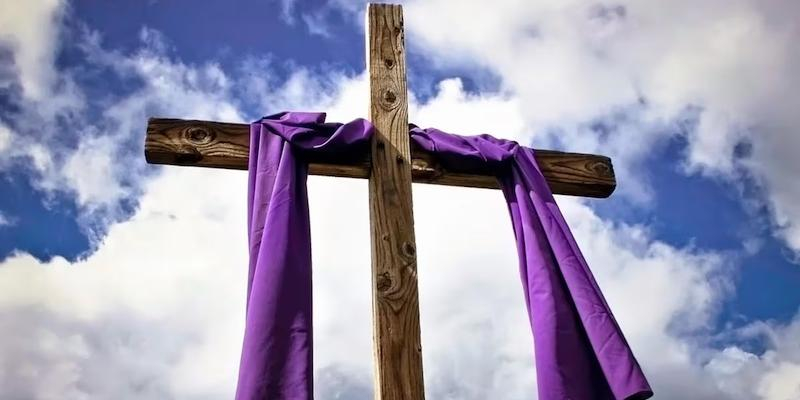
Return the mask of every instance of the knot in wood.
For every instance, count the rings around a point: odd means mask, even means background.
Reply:
[[[385,292],[391,288],[392,284],[392,280],[389,272],[384,272],[379,274],[377,278],[376,286],[377,290],[381,292]]]
[[[214,140],[215,134],[207,129],[203,127],[189,127],[184,133],[184,137],[189,141],[195,144],[201,145],[202,144],[207,144]]]
[[[396,94],[391,90],[386,90],[383,97],[384,101],[388,103],[388,104],[392,104],[396,102],[397,98]]]
[[[588,168],[593,171],[597,174],[601,176],[610,176],[611,174],[611,170],[609,167],[606,163],[599,162],[595,162]]]
[[[390,69],[394,67],[394,60],[389,58],[388,58],[384,60],[384,62],[385,66]]]
[[[410,257],[416,256],[415,255],[415,245],[410,242],[405,242],[403,245],[403,250],[406,255]]]

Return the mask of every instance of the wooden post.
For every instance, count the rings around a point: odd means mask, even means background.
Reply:
[[[410,139],[408,131],[408,112],[402,8],[398,5],[368,4],[366,23],[367,63],[370,92],[369,118],[376,128],[371,147],[372,157],[369,191],[372,257],[373,332],[375,367],[375,400],[411,400],[424,399],[417,278],[416,253],[412,208]]]

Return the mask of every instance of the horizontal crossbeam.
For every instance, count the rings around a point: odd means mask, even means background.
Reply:
[[[145,156],[148,163],[247,170],[248,165],[250,129],[247,124],[175,119],[151,118],[148,122],[145,146]],[[558,194],[600,198],[609,197],[614,190],[616,183],[611,160],[606,156],[543,150],[536,150],[536,160],[553,193]],[[412,146],[412,177],[414,182],[466,187],[489,188],[499,188],[494,171],[489,169],[462,171],[450,171],[441,166],[431,154]],[[370,173],[370,162],[369,153],[348,159],[336,159],[322,156],[308,160],[310,173],[314,175],[359,178],[368,178]]]

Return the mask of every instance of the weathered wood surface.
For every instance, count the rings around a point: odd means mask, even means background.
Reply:
[[[238,169],[247,170],[249,149],[249,125],[241,124],[190,120],[151,118],[148,123],[145,146],[145,156],[149,163]],[[543,150],[536,150],[536,159],[553,192],[559,194],[602,198],[607,197],[614,191],[616,183],[611,160],[604,156]],[[438,164],[433,156],[412,146],[412,177],[414,182],[482,188],[499,188],[492,170],[479,170],[460,172],[449,171]],[[317,175],[358,178],[369,178],[371,165],[368,153],[349,159],[310,159],[310,173]]]
[[[424,394],[420,331],[416,252],[413,215],[410,139],[408,132],[408,112],[402,7],[398,5],[368,4],[366,19],[367,61],[370,93],[369,118],[376,128],[371,141],[371,172],[369,178],[369,194],[372,255],[373,337],[375,364],[375,400],[423,400]]]

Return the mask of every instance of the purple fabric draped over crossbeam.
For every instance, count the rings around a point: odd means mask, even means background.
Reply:
[[[458,136],[431,129],[411,127],[411,138],[417,145],[436,155],[437,160],[450,170],[459,171],[480,164],[496,170],[511,216],[519,257],[520,274],[534,340],[539,399],[644,399],[652,396],[652,391],[599,289],[570,231],[536,162],[533,151],[514,142],[487,136]],[[301,155],[311,152],[334,153],[342,157],[364,153],[374,128],[362,118],[345,124],[325,123],[325,113],[288,112],[267,117],[251,124],[248,206],[248,223],[250,254],[246,325],[236,397],[240,400],[283,399],[311,399],[313,395],[312,344],[311,252],[308,203],[306,185],[308,168]]]

